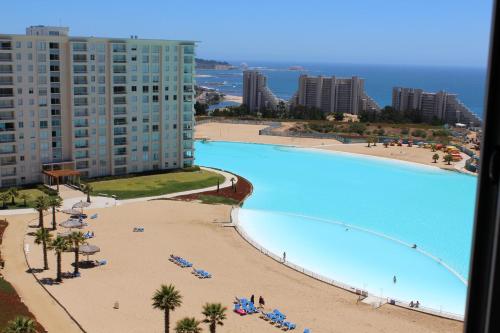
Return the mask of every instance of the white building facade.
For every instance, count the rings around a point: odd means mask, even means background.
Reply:
[[[25,35],[0,35],[0,187],[41,182],[42,170],[75,169],[84,177],[93,177],[188,167],[194,162],[193,132],[194,124],[194,56],[195,42],[125,38],[72,37],[68,35],[68,28],[39,26],[28,27]]]

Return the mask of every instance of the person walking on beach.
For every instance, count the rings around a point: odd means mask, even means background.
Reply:
[[[254,301],[254,295],[252,294],[250,298],[250,302],[253,304],[255,304]]]
[[[396,284],[397,280],[396,276],[394,274],[393,279],[393,283]]]
[[[287,262],[286,261],[286,252],[283,252],[283,263]]]
[[[259,307],[262,308],[264,307],[265,303],[264,298],[261,296],[259,296]]]

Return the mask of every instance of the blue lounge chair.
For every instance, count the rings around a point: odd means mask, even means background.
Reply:
[[[310,333],[310,331],[307,327],[306,330],[305,328],[303,333]]]

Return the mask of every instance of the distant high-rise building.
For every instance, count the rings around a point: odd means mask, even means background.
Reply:
[[[68,27],[33,26],[26,29],[26,35],[0,34],[0,186],[13,186],[41,182],[43,171],[72,170],[84,177],[91,177],[184,167],[193,164],[194,88],[194,54],[195,42],[125,38],[73,37],[68,35]]]
[[[431,121],[435,119],[451,124],[462,123],[473,126],[479,126],[481,122],[480,118],[469,110],[457,97],[457,95],[442,91],[436,92],[425,92],[421,89],[394,87],[392,94],[392,107],[397,111],[401,112],[414,110],[420,113],[424,121]]]
[[[274,109],[278,106],[279,100],[271,91],[267,86],[267,78],[258,71],[254,70],[245,70],[243,73],[243,104],[247,106],[248,110],[252,112],[257,112],[263,109]]]
[[[367,95],[364,89],[364,80],[355,76],[351,78],[323,77],[324,76],[313,77],[302,74],[299,78],[299,88],[297,93],[292,100],[292,104],[300,105],[312,108],[316,108],[326,113],[344,113],[357,114],[363,111],[374,111],[379,109],[377,103]]]

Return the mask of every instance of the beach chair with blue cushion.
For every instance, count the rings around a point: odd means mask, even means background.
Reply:
[[[306,330],[305,328],[303,333],[310,333],[310,331],[307,327]]]

